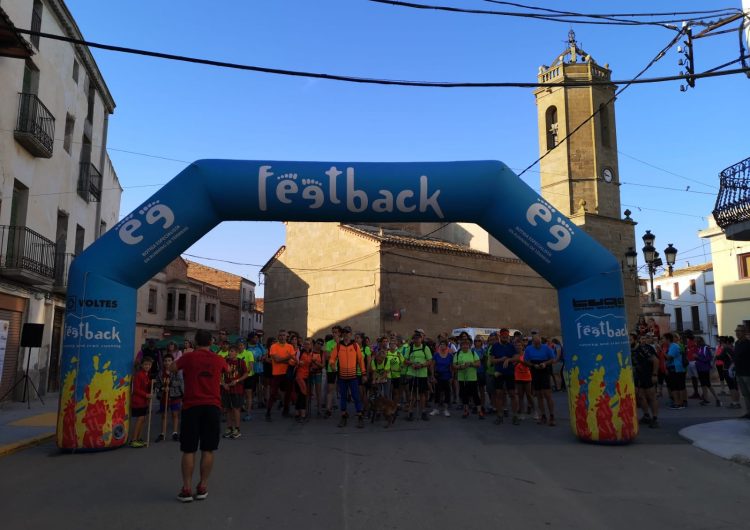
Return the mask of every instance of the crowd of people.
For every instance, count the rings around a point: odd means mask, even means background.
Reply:
[[[485,338],[462,332],[456,337],[443,332],[433,341],[419,328],[407,340],[392,332],[373,341],[363,333],[353,333],[350,326],[336,326],[323,338],[304,337],[293,331],[282,330],[264,342],[258,332],[231,343],[223,333],[216,339],[207,331],[196,332],[196,346],[187,339],[180,348],[172,342],[162,351],[150,340],[136,355],[137,370],[132,383],[131,415],[134,419],[130,447],[146,447],[142,434],[156,397],[162,417],[161,429],[154,441],[179,440],[182,452],[183,488],[177,498],[183,502],[205,499],[214,452],[219,442],[222,421],[226,422],[223,438],[239,439],[243,422],[253,420],[253,410],[264,410],[265,421],[273,421],[274,410],[303,424],[313,415],[326,420],[338,411],[338,428],[347,427],[352,406],[358,429],[383,412],[390,426],[399,410],[407,421],[450,415],[455,406],[465,420],[475,414],[480,421],[493,414],[495,424],[501,425],[507,417],[514,426],[530,418],[540,425],[556,426],[553,391],[565,391],[563,346],[556,338],[546,339],[534,329],[529,336],[503,328]],[[728,395],[727,408],[740,408],[740,391],[750,407],[750,345],[744,325],[737,325],[736,338],[721,336],[714,352],[699,335],[672,332],[661,334],[654,322],[640,322],[629,338],[638,405],[643,412],[640,423],[658,428],[659,399],[668,392],[670,409],[683,410],[693,398],[703,405],[723,406],[721,395]],[[201,451],[200,481],[194,495],[190,486],[198,447]],[[714,369],[718,379],[718,393],[712,382]],[[693,395],[687,396],[687,378],[692,385]]]
[[[696,336],[690,331],[661,333],[653,319],[640,319],[634,332],[630,336],[631,352],[638,403],[643,412],[641,423],[654,427],[658,426],[658,399],[666,395],[669,399],[667,406],[673,410],[683,410],[688,407],[689,399],[698,400],[698,405],[705,406],[713,404],[718,407],[725,406],[731,409],[741,409],[740,392],[744,398],[748,412],[742,417],[750,420],[750,340],[746,337],[747,329],[742,323],[735,328],[736,339],[730,336],[720,336],[715,351],[710,347],[702,336]],[[688,378],[693,392],[688,396]],[[719,380],[715,389],[713,380]]]

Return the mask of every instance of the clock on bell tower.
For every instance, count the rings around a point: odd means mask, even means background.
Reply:
[[[635,248],[634,222],[627,214],[623,219],[621,212],[620,189],[621,182],[618,166],[614,100],[616,87],[611,82],[611,71],[607,65],[601,66],[576,43],[575,34],[571,29],[568,35],[568,47],[548,66],[539,67],[538,80],[543,85],[565,82],[567,86],[541,86],[534,91],[538,113],[539,143],[540,153],[541,193],[544,198],[607,248],[623,265],[627,311],[631,324],[639,312],[637,279],[625,267],[624,256],[629,247]]]

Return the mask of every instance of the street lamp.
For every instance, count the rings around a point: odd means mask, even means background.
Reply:
[[[650,298],[652,303],[655,303],[655,295],[653,282],[654,274],[658,268],[664,265],[654,245],[655,240],[655,236],[650,230],[646,230],[646,232],[642,237],[645,246],[642,249],[644,260],[648,266],[651,293]],[[671,276],[676,259],[677,249],[670,243],[664,252],[667,262],[669,274]],[[629,267],[633,258],[631,252],[635,253],[631,247],[625,255]]]

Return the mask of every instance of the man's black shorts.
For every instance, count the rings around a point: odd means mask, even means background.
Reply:
[[[669,371],[668,374],[668,385],[671,390],[676,391],[681,391],[686,389],[686,372],[681,372]]]
[[[532,379],[532,388],[537,391],[544,390],[551,390],[550,372],[549,367],[543,369],[539,369],[535,367],[531,367]]]
[[[649,373],[640,375],[636,373],[635,376],[635,387],[641,389],[646,390],[655,387],[652,374]]]
[[[400,388],[401,378],[402,377],[391,377],[390,379],[391,387],[392,389],[396,389]]]
[[[220,437],[220,432],[221,412],[219,408],[211,405],[201,405],[182,410],[181,418],[180,447],[182,452],[189,453],[195,453],[200,445],[201,451],[214,451],[218,449]]]
[[[416,388],[416,391],[420,394],[426,394],[428,391],[428,381],[427,377],[411,377],[409,383],[409,387],[410,391]]]
[[[241,408],[243,404],[244,398],[244,394],[235,394],[226,392],[222,392],[222,404],[225,409]]]
[[[255,374],[243,380],[243,385],[245,390],[253,390],[253,391],[257,389],[258,381],[258,376],[259,375]]]
[[[515,380],[513,375],[507,375],[500,372],[495,372],[494,376],[495,388],[495,392],[505,390],[511,392],[515,390]]]
[[[698,377],[700,384],[700,386],[705,387],[711,387],[710,374],[710,372],[706,371],[698,371]]]
[[[142,417],[147,415],[148,413],[148,409],[147,407],[144,407],[140,408],[131,408],[131,417]]]
[[[328,371],[326,372],[327,384],[335,384],[337,379],[337,372]]]
[[[484,372],[480,373],[478,371],[477,376],[477,385],[481,387],[486,385],[486,375]]]

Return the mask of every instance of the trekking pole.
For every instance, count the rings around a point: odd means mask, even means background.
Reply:
[[[168,422],[169,406],[169,399],[171,379],[170,376],[166,376],[163,385],[165,388],[162,389],[163,395],[163,400],[162,398],[163,406],[162,429],[161,433],[166,436],[167,426]]]
[[[150,386],[148,420],[147,426],[146,447],[149,447],[151,434],[152,410],[153,398],[154,384],[155,380],[152,380]]]

